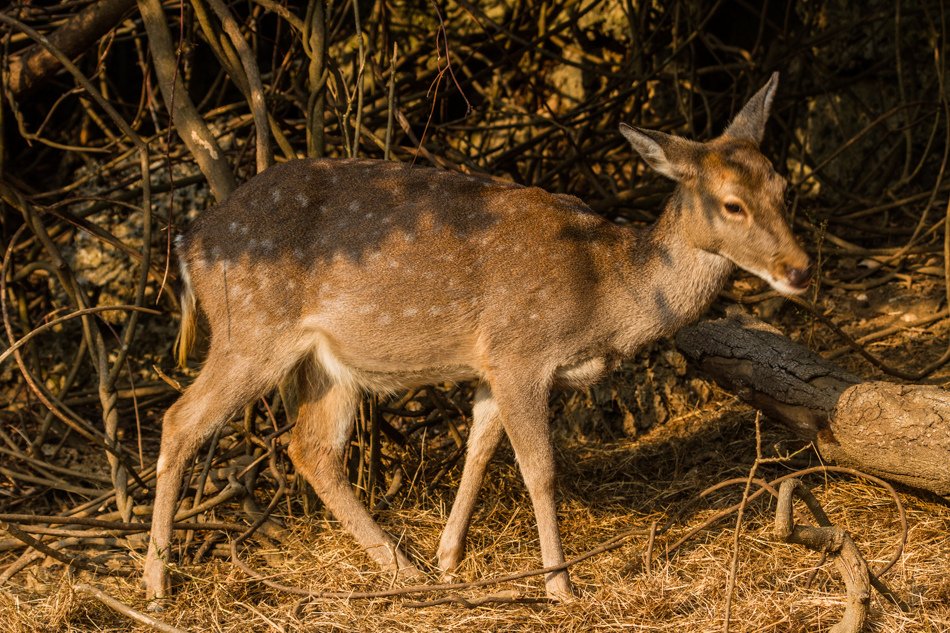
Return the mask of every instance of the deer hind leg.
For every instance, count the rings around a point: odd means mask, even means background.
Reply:
[[[513,382],[496,380],[490,383],[498,405],[499,414],[512,446],[533,505],[539,533],[543,567],[557,566],[565,562],[558,529],[555,498],[555,469],[547,406],[548,390],[537,385],[524,385]],[[549,597],[566,602],[574,598],[567,570],[548,573],[545,577],[546,591]]]
[[[477,388],[473,409],[473,422],[467,442],[467,452],[460,485],[447,522],[442,534],[438,550],[438,565],[448,579],[464,557],[466,538],[478,493],[483,483],[487,467],[500,443],[504,430],[498,411],[498,406],[488,385],[483,383]]]
[[[200,446],[238,409],[251,400],[262,395],[276,384],[284,371],[284,367],[267,367],[258,362],[253,362],[251,355],[238,355],[213,346],[198,378],[166,412],[163,423],[161,444],[157,467],[157,478],[149,545],[143,576],[147,599],[164,598],[167,592],[167,571],[173,520],[185,470]]]
[[[419,581],[424,577],[388,535],[378,526],[362,503],[357,499],[345,475],[344,464],[344,452],[352,432],[359,395],[356,387],[332,382],[325,375],[313,376],[314,371],[302,371],[298,385],[301,401],[297,420],[288,449],[288,453],[298,471],[304,476],[333,515],[365,550],[383,569],[394,570],[402,580]]]

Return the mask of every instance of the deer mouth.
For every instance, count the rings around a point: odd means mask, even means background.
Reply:
[[[772,288],[783,295],[790,296],[800,295],[806,291],[810,285],[810,281],[805,282],[804,285],[796,285],[781,279],[777,279],[770,275],[762,277],[766,281],[767,281]]]
[[[783,295],[791,296],[803,294],[810,286],[812,277],[812,268],[809,264],[803,269],[796,268],[785,265],[781,265],[777,267],[757,267],[745,265],[735,261],[737,266],[767,282],[772,288]]]
[[[805,291],[810,286],[813,276],[814,270],[814,266],[809,263],[802,267],[798,267],[786,265],[784,267],[784,273],[785,285],[794,290],[794,294],[799,294]]]
[[[760,268],[735,262],[737,266],[767,282],[775,291],[787,296],[799,295],[805,292],[811,284],[811,265],[802,270],[785,265],[765,267]],[[793,269],[799,272],[790,274]]]

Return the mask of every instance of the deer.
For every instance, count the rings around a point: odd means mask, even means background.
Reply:
[[[701,317],[738,267],[760,277],[781,294],[800,294],[808,288],[813,266],[785,220],[785,180],[759,150],[779,80],[776,72],[739,112],[720,136],[705,143],[621,123],[620,132],[649,167],[677,184],[655,223],[645,228],[610,222],[575,197],[450,171],[368,159],[296,159],[267,168],[197,218],[177,243],[183,283],[179,357],[183,361],[194,338],[199,306],[211,331],[207,356],[198,376],[164,415],[151,528],[143,580],[149,600],[167,597],[173,520],[185,470],[199,447],[244,406],[289,379],[295,382],[300,404],[287,449],[290,460],[336,519],[379,566],[395,573],[400,582],[420,582],[425,576],[356,498],[344,471],[344,458],[360,397],[440,382],[476,381],[472,418],[460,484],[437,550],[438,569],[450,578],[463,559],[467,532],[487,467],[504,435],[509,440],[533,507],[544,568],[563,566],[544,575],[546,595],[565,602],[574,597],[558,528],[548,398],[553,387],[585,388],[623,359]]]

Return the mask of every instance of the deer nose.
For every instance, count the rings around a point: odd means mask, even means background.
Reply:
[[[786,274],[789,284],[797,288],[806,288],[809,284],[813,275],[814,266],[809,264],[802,268],[794,267],[790,266],[786,268]]]

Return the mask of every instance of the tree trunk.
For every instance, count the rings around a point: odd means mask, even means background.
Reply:
[[[909,385],[878,381],[863,381],[787,338],[774,328],[746,315],[734,315],[721,319],[704,321],[681,331],[676,337],[678,348],[704,372],[748,403],[785,425],[802,438],[814,442],[823,459],[828,462],[857,469],[945,496],[950,495],[950,391],[933,386]]]

